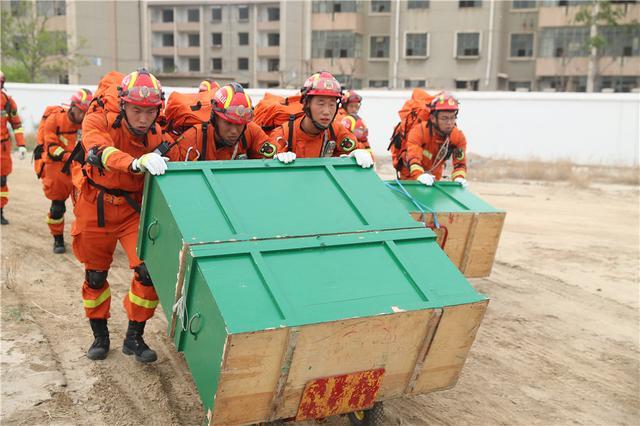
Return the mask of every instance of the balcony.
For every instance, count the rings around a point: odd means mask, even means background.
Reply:
[[[588,57],[577,57],[570,60],[559,58],[540,58],[536,59],[536,76],[551,76],[555,75],[566,76],[583,76],[588,74]],[[637,70],[640,69],[640,57],[635,56],[633,57],[604,57],[599,59],[598,66],[598,75],[614,76],[637,75]]]
[[[257,79],[261,81],[279,81],[280,79],[280,73],[277,71],[270,72],[268,71],[258,71],[257,74]]]
[[[67,18],[66,14],[61,16],[53,16],[48,18],[46,24],[46,29],[49,31],[56,31],[67,32],[67,24],[66,20]]]
[[[575,22],[575,16],[582,6],[550,6],[552,7],[541,6],[539,12],[538,23],[539,27],[552,27],[575,26],[584,26],[584,24]],[[629,4],[625,5],[619,5],[618,8],[625,9],[626,7],[626,15],[619,20],[619,25],[630,24],[635,20],[640,21],[640,4]]]
[[[356,13],[338,13],[334,14],[326,13],[318,13],[313,15],[312,26],[312,30],[317,31],[353,31],[357,33],[364,33],[364,28],[363,18],[362,14]]]
[[[280,29],[280,21],[258,21],[257,24],[257,30],[262,31],[279,31]]]
[[[354,77],[361,78],[364,73],[364,67],[362,59],[350,58],[313,58],[311,69],[318,70],[325,70],[335,74],[344,74],[353,75]]]
[[[257,47],[257,55],[263,57],[279,57],[280,55],[280,46],[265,46],[263,47]]]
[[[174,28],[174,23],[172,22],[164,23],[166,22],[152,22],[151,25],[151,31],[154,32],[173,32]]]
[[[173,46],[167,47],[161,46],[157,47],[153,46],[151,51],[152,55],[159,56],[173,56],[174,54],[174,48]]]
[[[196,32],[200,31],[200,23],[198,22],[179,22],[178,21],[177,26],[178,31],[189,32]]]
[[[178,56],[188,56],[192,57],[196,56],[200,56],[200,47],[178,47],[177,52]]]

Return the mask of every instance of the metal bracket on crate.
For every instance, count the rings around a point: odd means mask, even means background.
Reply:
[[[434,309],[432,314],[427,324],[427,329],[425,337],[415,363],[414,368],[406,387],[405,388],[405,394],[409,394],[413,392],[418,378],[422,370],[425,361],[435,336],[443,313],[443,309]]]

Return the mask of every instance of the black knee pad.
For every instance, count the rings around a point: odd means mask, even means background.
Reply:
[[[6,186],[7,184],[7,177],[5,174],[4,176],[0,176],[0,186]]]
[[[63,200],[54,200],[51,202],[50,213],[50,217],[53,219],[61,219],[64,215],[66,211],[65,201]]]
[[[143,285],[148,286],[152,286],[153,284],[151,277],[145,264],[143,262],[142,264],[134,268],[135,274],[136,279]]]
[[[106,271],[90,270],[85,270],[85,278],[87,282],[89,287],[93,289],[100,289],[105,286],[108,274],[108,270]]]

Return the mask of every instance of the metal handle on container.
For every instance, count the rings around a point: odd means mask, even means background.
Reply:
[[[159,233],[159,223],[157,219],[155,219],[148,225],[147,230],[147,237],[154,245]]]
[[[200,322],[201,315],[200,313],[196,313],[189,319],[188,324],[188,329],[190,334],[194,336],[194,340],[197,340],[197,335],[200,329],[201,321]],[[196,323],[195,330],[194,329],[194,323]]]

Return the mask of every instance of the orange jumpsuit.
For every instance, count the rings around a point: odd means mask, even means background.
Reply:
[[[137,257],[136,250],[139,222],[139,205],[141,201],[145,174],[131,171],[130,167],[134,159],[153,151],[164,141],[173,143],[168,135],[162,133],[160,125],[156,123],[144,137],[133,136],[124,120],[114,128],[119,114],[111,112],[94,112],[86,115],[82,125],[83,136],[82,143],[87,153],[87,161],[92,150],[97,153],[98,165],[91,165],[88,160],[82,168],[83,175],[74,209],[76,219],[72,225],[73,249],[76,256],[85,266],[85,280],[82,287],[82,295],[86,316],[91,319],[107,319],[110,315],[110,289],[106,278],[118,240],[128,256],[130,267],[135,270],[128,295],[122,301],[130,321],[144,322],[153,316],[158,300],[154,287],[143,262]],[[164,155],[173,160],[178,160],[178,149],[173,147]]]
[[[38,133],[38,137],[42,137],[43,153],[43,160],[44,166],[42,174],[42,180],[43,188],[46,198],[53,201],[47,220],[52,235],[62,235],[64,228],[64,202],[70,196],[73,187],[70,172],[66,173],[62,170],[72,153],[81,130],[81,124],[74,123],[69,119],[68,109],[60,107],[59,109],[52,112],[46,119]]]
[[[3,208],[8,203],[9,193],[7,182],[7,176],[12,172],[12,161],[11,157],[12,145],[9,131],[7,125],[11,124],[16,142],[18,146],[25,146],[24,133],[15,101],[3,89],[1,92],[0,131],[1,146],[0,161],[0,208]]]
[[[452,158],[453,169],[451,181],[458,177],[466,178],[466,140],[464,134],[455,126],[448,138],[448,147],[446,143],[446,138],[442,139],[435,130],[428,127],[426,123],[419,123],[412,128],[407,136],[407,148],[406,159],[409,169],[403,168],[401,174],[401,179],[417,179],[421,174],[426,172],[434,175],[437,181],[441,179],[445,163],[448,158]]]
[[[235,146],[216,146],[214,137],[215,131],[213,124],[209,122],[208,123],[195,125],[187,129],[183,134],[176,138],[180,149],[180,159],[185,161],[202,160],[222,160],[272,158],[279,152],[283,151],[282,147],[276,144],[269,142],[269,138],[264,132],[260,126],[252,122],[248,123],[242,138]],[[203,151],[203,129],[206,125],[207,140],[206,147]]]
[[[301,123],[305,116],[303,115],[295,120],[293,123],[292,133],[290,135],[289,121],[272,131],[269,138],[274,145],[287,146],[290,138],[293,146],[287,148],[295,153],[297,158],[337,157],[344,154],[348,154],[357,148],[363,148],[363,146],[356,141],[356,137],[339,122],[333,121],[330,128],[316,135],[310,135],[303,131],[301,127]]]

